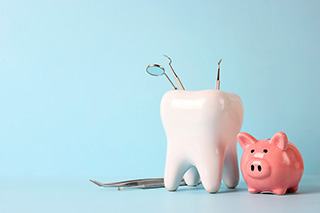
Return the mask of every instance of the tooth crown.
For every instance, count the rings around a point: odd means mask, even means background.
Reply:
[[[167,189],[171,191],[176,190],[183,176],[188,185],[196,185],[200,178],[205,189],[210,192],[214,192],[218,191],[221,181],[222,175],[227,186],[232,188],[236,186],[239,178],[236,148],[236,136],[239,132],[241,127],[243,111],[240,97],[234,94],[224,92],[217,90],[191,91],[176,90],[167,92],[163,97],[161,103],[161,115],[162,121],[167,137],[167,155],[165,173],[165,185]],[[222,170],[225,166],[225,171]]]

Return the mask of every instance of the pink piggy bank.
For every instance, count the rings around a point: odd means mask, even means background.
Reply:
[[[256,139],[248,133],[239,133],[237,137],[244,152],[241,159],[241,169],[243,177],[248,186],[248,190],[250,193],[269,192],[279,195],[282,195],[286,193],[293,193],[297,191],[299,182],[303,174],[304,166],[302,157],[297,148],[293,144],[289,142],[286,134],[282,132],[277,132],[271,139],[259,140]]]

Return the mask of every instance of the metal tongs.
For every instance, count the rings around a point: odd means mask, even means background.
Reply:
[[[138,179],[123,181],[118,182],[104,183],[94,180],[89,180],[93,183],[100,187],[117,187],[118,189],[119,190],[129,188],[149,189],[156,188],[163,188],[164,186],[164,179],[162,178],[147,178],[145,179]],[[186,186],[186,184],[184,180],[182,180],[180,184],[180,186]]]

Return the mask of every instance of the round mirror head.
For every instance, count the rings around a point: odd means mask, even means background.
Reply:
[[[164,68],[157,64],[151,64],[147,66],[146,71],[149,74],[155,76],[160,76],[164,74],[165,72]]]

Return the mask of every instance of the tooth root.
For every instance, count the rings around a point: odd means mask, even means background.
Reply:
[[[185,173],[184,177],[183,177],[187,185],[191,186],[195,186],[199,184],[200,180],[200,177],[198,172],[196,168],[194,166],[192,167]]]
[[[222,177],[224,156],[224,150],[220,149],[216,149],[210,154],[204,154],[201,160],[195,165],[198,169],[203,187],[210,193],[214,193],[218,191],[220,187]]]
[[[230,144],[226,151],[225,156],[223,174],[223,181],[225,185],[229,188],[234,188],[238,185],[239,181],[239,173],[237,157],[237,150],[236,143],[231,143],[233,144]]]
[[[168,151],[166,162],[164,178],[164,182],[165,188],[169,191],[176,191],[180,184],[183,178],[183,176],[190,167],[190,165],[186,164],[186,161],[181,158],[180,158],[175,155],[170,155],[170,153]]]

